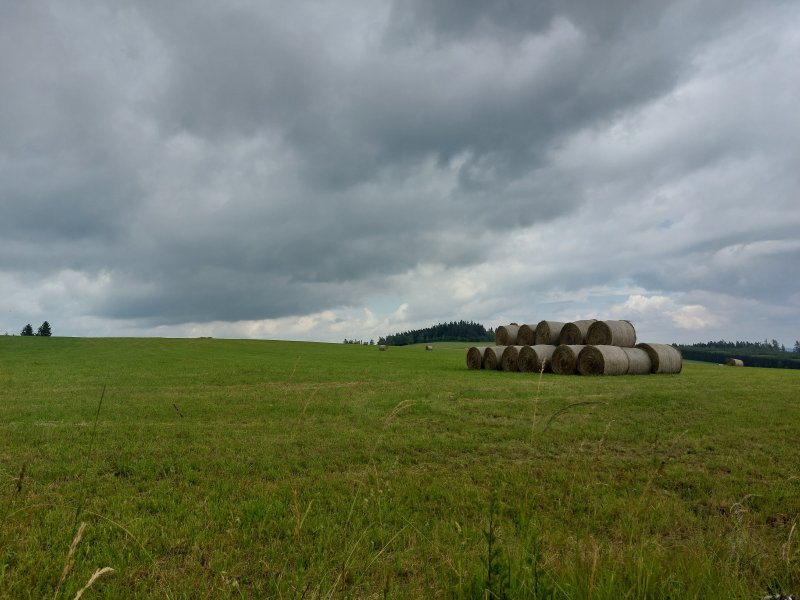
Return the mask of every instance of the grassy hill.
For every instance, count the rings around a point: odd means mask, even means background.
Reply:
[[[591,378],[467,371],[463,345],[393,347],[384,353],[370,346],[264,341],[0,337],[0,597],[73,597],[99,566],[115,568],[92,585],[94,597],[209,597],[352,598],[486,597],[487,588],[499,597],[610,598],[757,598],[771,591],[797,592],[800,588],[800,555],[796,527],[800,512],[798,371],[736,368],[687,362],[681,375]],[[88,523],[70,559],[67,554],[81,522]]]

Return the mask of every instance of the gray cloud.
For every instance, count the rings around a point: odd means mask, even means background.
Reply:
[[[9,319],[26,321],[24,303],[46,310],[70,307],[50,321],[130,323],[130,329],[312,315],[331,309],[393,311],[403,302],[405,321],[455,318],[497,319],[548,310],[564,314],[608,310],[630,293],[668,298],[675,315],[691,295],[739,306],[730,297],[770,305],[773,328],[791,327],[783,315],[798,304],[797,119],[800,85],[785,72],[798,47],[792,32],[800,17],[792,3],[696,2],[593,3],[449,2],[362,3],[354,0],[330,9],[303,4],[139,3],[122,8],[88,3],[4,7],[0,37],[0,78],[0,286],[25,281],[58,280],[57,294],[33,285],[26,296],[7,293]],[[340,322],[358,322],[324,317],[333,337]],[[368,327],[391,326],[377,317]]]

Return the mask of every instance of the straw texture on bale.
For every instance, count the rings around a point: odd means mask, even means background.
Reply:
[[[627,355],[629,364],[628,367],[627,374],[635,375],[642,374],[650,374],[652,369],[652,363],[648,354],[645,350],[638,348],[622,348],[623,352]]]
[[[500,346],[515,345],[517,342],[517,338],[519,326],[516,322],[508,325],[498,327],[495,332],[495,337],[496,345]]]
[[[682,368],[682,357],[680,351],[676,348],[668,344],[648,343],[640,343],[635,346],[641,349],[648,353],[652,366],[651,373],[662,374],[676,374],[681,372]]]
[[[385,351],[387,350],[387,346],[385,345],[379,345],[379,347],[378,347],[380,351]]]
[[[587,345],[608,345],[624,347],[634,347],[636,344],[636,335],[634,327],[629,321],[623,320],[616,321],[610,320],[608,321],[598,321],[590,325],[586,337],[586,341]]]
[[[726,365],[729,366],[737,366],[741,367],[745,365],[741,359],[733,358],[728,358],[726,361]]]
[[[583,375],[622,375],[628,372],[628,356],[621,347],[609,345],[588,345],[580,351],[578,358],[578,372]]]
[[[514,372],[519,371],[518,364],[518,358],[519,352],[522,346],[507,346],[503,352],[501,358],[501,370],[508,372]]]
[[[526,372],[540,372],[543,370],[548,372],[552,370],[551,366],[552,356],[556,348],[554,345],[525,345],[520,348],[517,360],[519,371]]]
[[[483,364],[483,368],[489,370],[499,370],[501,367],[502,354],[505,350],[507,346],[488,346],[484,353]]]
[[[560,336],[564,323],[561,322],[542,320],[536,325],[535,340],[535,344],[540,345],[558,345],[560,342]]]
[[[551,358],[551,365],[553,373],[567,375],[576,373],[577,369],[577,362],[579,353],[587,346],[583,345],[559,345],[554,351]]]
[[[586,337],[589,327],[596,322],[596,319],[590,319],[588,320],[581,320],[565,323],[560,335],[560,343],[567,345],[586,345]]]
[[[535,335],[536,325],[528,324],[524,324],[519,327],[516,341],[517,345],[526,346],[531,346],[535,344]]]
[[[466,362],[468,369],[481,369],[483,364],[484,353],[487,347],[470,347],[467,352],[466,357]]]

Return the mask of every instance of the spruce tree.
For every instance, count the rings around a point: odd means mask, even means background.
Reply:
[[[34,334],[31,324],[27,324],[22,330],[20,335],[23,336],[33,336]]]
[[[38,329],[36,334],[37,336],[50,337],[51,335],[51,329],[49,323],[45,320]]]

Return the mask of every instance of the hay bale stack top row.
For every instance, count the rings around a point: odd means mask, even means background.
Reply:
[[[560,374],[611,375],[657,373],[679,373],[682,368],[682,358],[678,349],[666,344],[636,343],[636,330],[629,320],[598,320],[590,319],[566,323],[555,321],[544,320],[535,325],[511,323],[497,328],[495,334],[496,347],[471,347],[467,354],[467,366],[471,369],[481,368],[494,370],[532,372],[545,370]]]
[[[582,320],[567,323],[555,321],[543,320],[536,325],[528,324],[519,325],[515,323],[498,327],[495,332],[495,341],[497,346],[506,346],[517,345],[523,346],[568,344],[573,345],[585,344],[594,345],[608,345],[624,347],[634,347],[636,343],[636,332],[631,322],[626,320],[612,320],[600,321],[592,319]]]

